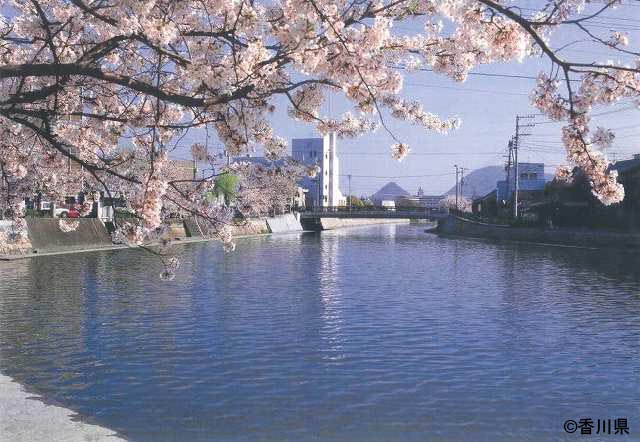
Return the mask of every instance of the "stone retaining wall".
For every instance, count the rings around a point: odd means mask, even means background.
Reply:
[[[270,231],[266,221],[263,217],[259,219],[250,219],[245,221],[241,223],[237,223],[233,225],[233,236],[245,236],[252,235],[265,234],[270,233]]]

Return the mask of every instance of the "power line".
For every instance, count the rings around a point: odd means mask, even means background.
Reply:
[[[453,90],[461,92],[489,93],[491,94],[504,95],[525,96],[529,96],[529,93],[513,92],[500,91],[496,90],[492,90],[469,88],[464,88],[452,86],[430,85],[426,84],[409,82],[404,83],[409,86],[430,88],[437,89],[442,89]]]
[[[442,174],[438,174],[416,175],[406,175],[388,176],[366,175],[359,175],[349,174],[339,175],[342,177],[348,177],[349,175],[353,178],[370,178],[389,179],[412,178],[423,178],[438,177],[451,176],[455,173],[444,173]]]
[[[607,115],[624,112],[627,112],[631,110],[640,110],[636,105],[632,104],[620,109],[611,110],[607,111],[597,112],[590,115],[592,117]],[[566,121],[543,120],[545,121],[536,122],[536,125],[541,124],[566,124]],[[613,104],[608,106],[614,106],[627,103],[622,101]],[[607,106],[606,104],[602,104],[602,106]],[[535,114],[538,115],[545,115],[543,114]]]
[[[472,76],[480,76],[487,77],[504,78],[521,79],[532,80],[536,80],[539,78],[537,76],[518,74],[491,73],[481,72],[468,72],[467,75]],[[413,71],[417,71],[436,72],[431,68],[410,68],[400,65],[393,65],[392,68],[402,70]],[[572,82],[578,82],[581,80],[569,80]]]
[[[469,155],[493,155],[502,154],[502,152],[496,152],[436,152],[414,153],[409,154],[412,156],[446,156]],[[338,156],[387,156],[391,157],[389,153],[375,152],[341,152]]]

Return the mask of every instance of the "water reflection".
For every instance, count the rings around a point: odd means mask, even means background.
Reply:
[[[410,226],[383,226],[372,228],[241,240],[236,253],[226,254],[215,243],[183,246],[182,268],[174,282],[159,282],[160,264],[151,255],[135,250],[38,258],[0,264],[0,369],[43,394],[137,441],[191,440],[332,440],[336,441],[419,440],[563,440],[562,423],[567,418],[628,417],[631,429],[638,428],[640,356],[640,261],[634,254],[438,238]]]
[[[319,289],[320,298],[323,306],[322,319],[323,323],[321,333],[324,343],[324,352],[323,359],[329,362],[338,362],[344,358],[342,351],[342,339],[341,324],[343,320],[341,316],[341,303],[342,293],[338,282],[344,275],[348,278],[352,270],[348,264],[342,262],[340,254],[340,243],[338,235],[327,235],[320,244],[320,254]],[[338,276],[338,272],[343,273]]]

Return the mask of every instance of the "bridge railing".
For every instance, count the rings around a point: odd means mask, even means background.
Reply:
[[[334,214],[338,213],[343,214],[356,213],[360,214],[369,213],[393,213],[414,214],[418,215],[431,214],[438,215],[447,213],[445,209],[436,208],[414,207],[399,207],[377,206],[354,207],[344,206],[333,206],[329,207],[310,207],[303,210],[304,213],[323,214]]]

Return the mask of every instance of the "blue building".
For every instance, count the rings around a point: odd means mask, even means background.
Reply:
[[[535,194],[544,191],[546,182],[544,170],[544,163],[518,163],[519,187],[519,193],[525,197],[529,194]],[[507,179],[497,182],[497,190],[496,197],[498,202],[511,200],[515,189],[515,167],[512,165],[506,169]]]

